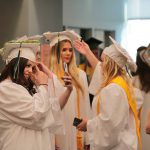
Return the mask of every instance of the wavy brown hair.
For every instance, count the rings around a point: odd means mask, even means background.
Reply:
[[[19,75],[17,79],[15,79],[13,78],[14,74],[14,66],[16,65],[17,59],[17,58],[12,59],[5,67],[2,71],[1,75],[0,76],[0,82],[4,81],[5,79],[10,78],[12,82],[17,83],[15,84],[19,84],[26,88],[31,95],[34,95],[32,94],[36,93],[36,91],[34,87],[33,89],[34,84],[30,78],[27,80],[24,76],[24,70],[27,64],[28,60],[29,59],[23,58],[21,56],[20,60],[18,70],[19,68]]]
[[[137,70],[135,74],[134,72],[134,75],[138,75],[140,80],[141,86],[141,90],[142,90],[147,93],[150,91],[150,67],[144,62],[142,60],[140,56],[140,52],[144,50],[147,50],[147,47],[143,46],[139,47],[137,50],[137,54],[136,58]]]

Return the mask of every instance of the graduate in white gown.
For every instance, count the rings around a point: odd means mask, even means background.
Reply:
[[[77,39],[81,39],[79,35],[72,31],[65,31],[61,32],[50,32],[44,33],[45,37],[50,40],[51,51],[50,56],[50,70],[52,70],[57,76],[60,82],[61,83],[55,85],[56,90],[56,94],[59,95],[60,91],[64,91],[65,89],[63,85],[64,84],[61,78],[65,73],[66,72],[67,72],[71,75],[73,82],[73,90],[69,98],[68,102],[65,106],[63,110],[64,116],[64,120],[65,128],[66,132],[65,135],[57,135],[56,137],[57,147],[58,147],[62,150],[83,150],[85,145],[86,149],[87,148],[89,143],[88,140],[87,134],[77,130],[73,125],[73,121],[75,117],[80,118],[90,117],[91,110],[90,105],[87,80],[86,73],[77,67],[75,54],[74,49],[72,45],[73,41]]]
[[[90,148],[92,150],[137,150],[138,139],[140,143],[139,129],[138,124],[138,120],[136,112],[136,103],[133,88],[130,80],[124,68],[127,63],[131,69],[136,69],[136,66],[126,51],[114,40],[110,37],[113,43],[113,44],[105,48],[102,54],[101,58],[102,62],[99,62],[96,58],[91,52],[88,46],[85,42],[76,41],[74,44],[76,48],[79,52],[85,56],[91,65],[95,69],[89,89],[93,93],[94,97],[92,108],[93,112],[93,118],[89,120],[85,119],[76,127],[83,131],[87,131],[89,136]]]
[[[7,61],[7,65],[2,72],[0,78],[0,150],[52,150],[51,145],[50,133],[60,132],[64,132],[62,116],[61,110],[65,105],[72,90],[72,83],[70,75],[63,77],[65,84],[67,81],[66,90],[60,97],[50,97],[50,92],[53,92],[50,88],[51,81],[49,78],[51,77],[51,73],[47,67],[42,64],[35,62],[36,58],[36,54],[40,44],[38,41],[31,41],[26,39],[21,41],[14,41],[6,43],[4,47],[4,57]]]

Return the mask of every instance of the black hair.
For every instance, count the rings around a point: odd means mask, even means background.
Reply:
[[[18,66],[19,71],[19,75],[17,79],[14,79],[14,67],[17,61],[17,58],[12,59],[5,67],[2,72],[0,76],[0,82],[1,82],[9,77],[11,78],[9,79],[13,80],[11,81],[17,84],[19,84],[26,88],[31,95],[35,94],[36,92],[35,88],[33,88],[34,84],[30,78],[28,79],[27,80],[24,76],[24,70],[27,64],[28,60],[28,59],[20,57],[19,68]]]
[[[137,51],[136,62],[137,66],[137,70],[135,74],[133,75],[138,75],[141,83],[141,90],[145,91],[146,93],[150,91],[150,67],[144,62],[143,61],[140,56],[140,52],[144,50],[146,50],[147,47],[143,46],[142,46],[138,48]]]

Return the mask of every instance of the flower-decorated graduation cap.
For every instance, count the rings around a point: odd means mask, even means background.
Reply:
[[[100,44],[103,43],[102,41],[93,37],[91,37],[85,41],[89,46],[91,50],[96,49],[97,49]]]
[[[19,39],[7,42],[8,43],[5,43],[3,50],[3,58],[6,62],[7,65],[12,59],[17,58],[17,60],[14,67],[14,79],[18,80],[17,79],[19,74],[19,68],[18,70],[20,59],[20,57],[25,58],[31,61],[35,62],[36,60],[36,55],[37,53],[40,49],[40,45],[39,40],[36,40],[32,39],[32,40],[27,38],[27,36],[24,36]]]
[[[82,38],[76,33],[72,30],[65,30],[67,31],[57,32],[47,32],[43,34],[50,42],[50,47],[53,47],[56,43],[57,45],[57,58],[59,64],[60,56],[60,42],[64,40],[68,40],[72,43],[74,40],[78,40]]]
[[[10,41],[5,43],[3,51],[3,59],[7,61],[5,62],[8,63],[14,58],[18,57],[19,54],[19,57],[22,57],[30,60],[34,62],[36,61],[36,55],[39,50],[40,52],[40,44],[39,40],[29,39],[26,37],[22,38],[16,40]]]
[[[108,47],[105,48],[103,52],[106,55],[116,62],[120,68],[125,68],[123,67],[128,66],[129,69],[134,72],[136,71],[137,67],[133,60],[126,50],[119,45],[113,38],[109,36],[109,37],[113,44]]]

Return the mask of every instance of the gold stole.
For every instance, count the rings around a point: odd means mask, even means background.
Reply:
[[[77,149],[79,150],[83,150],[83,145],[82,132],[78,130],[77,131]],[[80,96],[79,89],[80,88],[76,87],[77,95],[77,117],[80,118]]]
[[[96,111],[97,109],[97,116],[100,112],[100,96],[98,96],[97,106]]]
[[[77,141],[77,149],[79,150],[83,150],[83,142],[82,139],[83,141],[82,136],[82,132],[78,130],[77,131],[76,137]],[[75,87],[77,94],[77,117],[80,118],[80,94],[79,89],[76,85]],[[64,72],[57,72],[57,74],[59,78],[60,80],[61,78],[64,74]],[[63,83],[62,79],[61,82]]]
[[[139,126],[138,118],[137,113],[136,106],[136,102],[135,98],[133,99],[132,99],[130,91],[128,86],[126,82],[122,77],[119,76],[115,78],[109,83],[115,83],[122,87],[124,90],[126,94],[128,99],[128,103],[134,115],[135,122],[136,126],[136,133],[137,135],[140,148],[141,149],[142,149],[141,140]],[[100,112],[100,96],[98,97],[97,106],[97,116]]]

